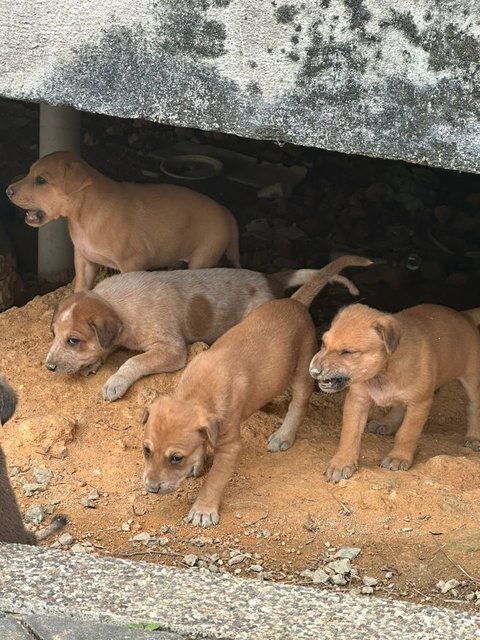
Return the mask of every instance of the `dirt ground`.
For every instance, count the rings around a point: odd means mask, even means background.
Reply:
[[[312,585],[307,569],[315,570],[329,562],[341,546],[360,547],[362,553],[353,561],[360,578],[349,578],[345,586],[328,587],[343,590],[361,587],[363,575],[378,579],[374,592],[381,596],[477,608],[480,573],[480,455],[462,447],[465,424],[465,398],[460,386],[452,383],[438,393],[412,469],[407,472],[393,472],[379,468],[378,463],[391,447],[390,437],[364,434],[360,470],[354,477],[335,486],[326,483],[322,473],[338,442],[344,394],[330,396],[314,393],[307,418],[291,451],[270,455],[266,449],[266,438],[279,424],[287,408],[287,395],[281,396],[246,422],[243,428],[243,448],[238,467],[224,497],[220,525],[204,531],[181,522],[197,494],[202,479],[189,479],[176,494],[165,496],[148,494],[142,483],[142,428],[140,423],[143,407],[158,394],[171,392],[179,373],[152,376],[135,383],[124,399],[111,404],[103,402],[100,389],[108,377],[129,355],[117,351],[94,377],[61,376],[48,371],[43,364],[50,340],[49,328],[54,305],[71,290],[63,288],[0,314],[1,370],[18,392],[19,404],[16,415],[0,432],[22,513],[35,503],[54,513],[65,512],[71,521],[68,531],[92,553],[180,565],[188,564],[184,556],[195,553],[197,565],[209,567],[214,557],[218,571],[225,569],[239,575]],[[46,490],[25,496],[37,468],[47,468],[54,474]],[[161,540],[153,546],[130,540],[143,531]],[[442,595],[436,586],[439,581],[459,580],[457,588]],[[239,552],[248,555],[237,564],[227,562]]]

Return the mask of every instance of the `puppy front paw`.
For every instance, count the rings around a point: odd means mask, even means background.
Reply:
[[[205,528],[218,524],[219,518],[218,510],[214,508],[204,508],[198,507],[194,504],[188,515],[184,519],[186,523],[190,523],[195,526],[199,526]]]
[[[106,382],[103,387],[103,396],[104,400],[109,401],[114,401],[124,396],[130,385],[127,380],[123,376],[118,374],[114,374]]]
[[[471,438],[465,438],[464,445],[464,446],[469,448],[473,450],[474,451],[480,451],[480,440]]]
[[[288,449],[294,444],[295,438],[287,434],[282,433],[281,426],[278,430],[271,434],[267,441],[267,449],[271,452],[275,452],[284,451]]]
[[[342,460],[333,458],[330,462],[325,472],[327,482],[337,483],[343,479],[349,479],[354,474],[358,467],[356,462],[353,460]]]
[[[401,471],[408,470],[412,464],[412,460],[409,460],[405,458],[402,458],[390,455],[384,458],[380,464],[381,467],[391,470],[396,471]]]

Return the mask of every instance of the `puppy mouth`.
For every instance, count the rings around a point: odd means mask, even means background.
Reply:
[[[37,227],[42,225],[47,222],[47,216],[42,210],[38,209],[30,209],[25,211],[25,222],[30,226]]]
[[[350,379],[345,376],[336,376],[328,378],[324,378],[317,380],[319,389],[323,392],[328,393],[335,393],[340,391],[344,389],[349,383]]]

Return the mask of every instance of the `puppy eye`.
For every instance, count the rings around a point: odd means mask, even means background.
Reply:
[[[144,445],[143,448],[143,453],[145,458],[151,457],[150,456],[152,452],[150,448],[146,445]]]
[[[173,454],[169,459],[170,464],[175,465],[181,463],[184,458],[185,457],[179,454]]]
[[[36,176],[35,180],[35,184],[39,185],[43,185],[47,183],[47,181],[43,176],[39,175],[40,176]]]
[[[69,337],[66,342],[69,346],[74,347],[78,345],[80,343],[80,339],[72,337]]]
[[[343,349],[341,350],[340,351],[340,355],[350,355],[354,353],[354,351],[347,349]]]

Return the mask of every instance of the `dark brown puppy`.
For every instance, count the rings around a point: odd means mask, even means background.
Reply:
[[[57,515],[48,526],[36,534],[30,532],[25,528],[12,487],[9,481],[4,452],[0,448],[0,542],[5,542],[35,545],[39,542],[62,529],[68,522],[65,516]],[[15,393],[4,379],[0,379],[0,421],[2,425],[11,418],[15,410],[17,401]]]

